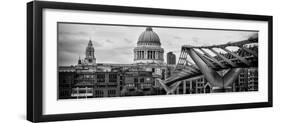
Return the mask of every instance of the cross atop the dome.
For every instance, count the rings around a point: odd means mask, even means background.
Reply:
[[[146,31],[153,31],[152,28],[153,27],[148,27],[147,26]]]

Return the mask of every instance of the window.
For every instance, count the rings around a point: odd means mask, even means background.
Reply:
[[[91,64],[92,60],[92,59],[88,59],[88,60]]]
[[[97,74],[97,82],[105,82],[105,74]]]
[[[84,75],[85,80],[86,79],[90,79],[94,78],[94,75],[89,75],[91,74],[87,75],[88,74]]]
[[[111,96],[116,94],[116,90],[108,90],[108,95]]]
[[[138,78],[134,78],[134,82],[137,83],[138,82]]]
[[[109,82],[117,82],[117,74],[109,74]]]
[[[103,93],[104,94],[102,90],[95,90],[95,97],[103,97]]]
[[[127,84],[128,87],[132,87],[136,86],[132,83]]]
[[[141,78],[140,81],[142,84],[144,82],[144,78]]]

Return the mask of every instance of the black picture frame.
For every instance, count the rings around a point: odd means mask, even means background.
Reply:
[[[195,112],[204,111],[225,110],[234,109],[257,108],[262,107],[273,107],[273,96],[272,91],[273,84],[272,80],[273,76],[272,72],[273,58],[273,38],[272,40],[273,34],[273,16],[240,14],[226,13],[209,12],[195,11],[177,10],[165,9],[147,8],[133,7],[117,6],[101,5],[87,4],[73,3],[53,2],[39,1],[35,1],[27,3],[27,120],[34,122],[59,121],[68,120],[91,119],[97,118],[118,117],[130,116],[145,115],[165,114],[176,113]],[[212,18],[244,20],[249,20],[264,21],[268,22],[268,93],[268,101],[264,102],[252,103],[230,104],[220,105],[196,106],[186,107],[160,108],[156,109],[141,109],[137,110],[115,111],[84,113],[56,114],[58,115],[43,115],[42,111],[43,107],[43,98],[42,91],[43,87],[42,82],[42,74],[43,70],[42,63],[43,62],[42,49],[43,45],[42,40],[42,31],[43,27],[42,19],[43,15],[42,10],[46,8],[54,9],[75,10],[94,11],[107,12],[128,13],[156,15],[181,16],[195,17]]]

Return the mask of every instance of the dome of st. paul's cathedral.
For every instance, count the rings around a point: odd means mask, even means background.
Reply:
[[[152,27],[147,27],[144,32],[141,33],[138,39],[137,43],[137,47],[134,48],[134,63],[163,63],[164,59],[163,57],[164,53],[164,49],[162,47],[161,49],[161,44],[160,39],[156,32],[153,31]]]
[[[139,45],[141,44],[143,44],[154,45],[152,44],[157,45],[161,45],[160,39],[158,35],[152,30],[152,27],[147,27],[145,31],[141,33],[141,35],[139,36],[137,44]]]

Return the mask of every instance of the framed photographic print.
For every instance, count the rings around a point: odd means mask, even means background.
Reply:
[[[70,120],[115,117],[162,114],[220,110],[265,107],[272,107],[272,17],[273,16],[208,12],[164,9],[101,5],[92,4],[34,1],[27,4],[27,120],[36,122]]]

